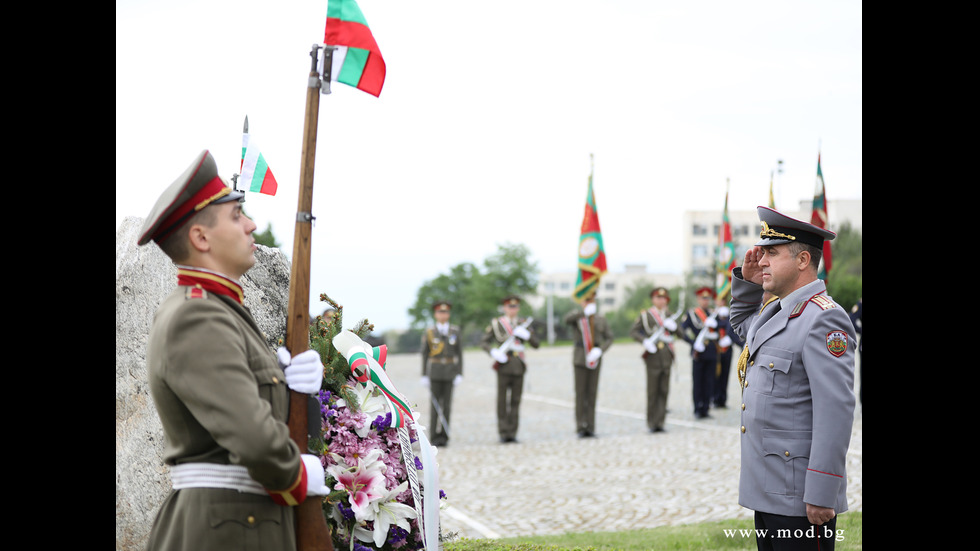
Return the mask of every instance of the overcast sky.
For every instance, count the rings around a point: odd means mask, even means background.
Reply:
[[[480,263],[503,243],[524,243],[543,271],[574,271],[592,153],[595,195],[610,271],[621,271],[625,264],[646,263],[650,272],[682,273],[682,212],[721,209],[730,179],[729,209],[743,210],[766,204],[771,173],[783,159],[783,174],[775,176],[777,208],[792,210],[813,195],[819,149],[829,200],[862,199],[862,2],[849,1],[777,1],[527,0],[486,2],[451,0],[358,0],[388,67],[380,98],[336,82],[320,102],[315,173],[311,311],[322,311],[319,294],[325,292],[344,305],[345,328],[367,316],[379,332],[409,327],[408,310],[422,284],[462,262]],[[322,41],[327,1],[260,2],[253,0],[116,0],[116,228],[126,216],[146,217],[158,196],[203,149],[210,149],[226,179],[239,171],[243,118],[280,184],[276,197],[248,193],[245,209],[263,231],[269,225],[288,257],[292,256],[310,48]]]

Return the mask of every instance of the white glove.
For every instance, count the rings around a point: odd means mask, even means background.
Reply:
[[[430,388],[430,380],[428,376],[422,376],[420,382],[421,386],[425,388]]]
[[[705,320],[705,325],[710,328],[717,328],[718,324],[716,319],[709,318]]]
[[[518,326],[513,330],[513,334],[518,338],[525,340],[529,339],[530,333],[526,327]]]
[[[695,342],[693,346],[694,350],[698,352],[704,352],[705,350],[705,345],[701,342]]]
[[[301,454],[301,458],[306,469],[307,473],[307,496],[329,496],[330,490],[325,483],[325,473],[319,457],[309,454]]]
[[[508,359],[506,353],[497,348],[490,349],[490,354],[497,362],[502,364],[507,363]]]
[[[643,340],[642,344],[647,351],[651,353],[657,353],[657,348],[652,339],[648,338]]]
[[[292,390],[305,394],[315,394],[321,389],[324,367],[317,352],[313,350],[308,350],[299,354],[291,359],[288,350],[281,346],[277,351],[278,361],[283,368],[287,385]]]
[[[462,375],[459,375],[459,374],[454,377],[453,382],[453,386],[455,387],[463,381]]]
[[[585,316],[589,316],[594,315],[597,311],[597,307],[595,302],[591,302],[586,305],[583,310]]]
[[[727,347],[731,346],[732,342],[732,339],[728,336],[727,335],[720,339],[718,344],[722,347]]]
[[[593,363],[597,361],[601,356],[603,352],[601,348],[597,347],[593,347],[588,353],[586,357],[587,363]]]
[[[665,318],[663,325],[668,331],[672,331],[672,332],[677,330],[677,325],[675,321],[673,319],[667,318],[666,320]]]
[[[729,308],[725,306],[720,306],[718,309],[718,316],[721,317],[728,317],[730,312],[729,313]]]

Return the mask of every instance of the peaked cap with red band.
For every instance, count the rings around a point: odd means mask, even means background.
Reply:
[[[208,150],[203,150],[194,161],[161,195],[144,222],[137,245],[143,245],[152,240],[160,243],[194,214],[209,205],[242,199],[244,192],[233,191],[218,174],[216,163]]]

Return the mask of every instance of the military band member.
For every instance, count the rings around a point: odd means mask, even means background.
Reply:
[[[687,314],[681,325],[681,337],[691,345],[692,367],[692,382],[694,414],[697,419],[710,418],[709,409],[711,402],[718,356],[717,343],[719,337],[717,315],[712,307],[716,292],[711,287],[701,287],[695,293],[698,305],[694,308],[688,310]]]
[[[712,406],[716,408],[727,408],[727,388],[729,383],[733,352],[733,346],[743,347],[743,341],[733,330],[730,323],[728,301],[719,297],[720,302],[716,304],[717,310],[718,331],[719,337],[717,343],[718,361],[716,365],[712,394]]]
[[[573,350],[573,367],[576,404],[575,411],[576,429],[579,437],[595,437],[595,415],[598,385],[602,354],[613,344],[613,335],[606,317],[598,315],[595,290],[587,296],[583,298],[583,309],[574,309],[563,318],[564,323],[572,327],[574,345]]]
[[[437,301],[432,307],[435,325],[426,329],[422,337],[422,386],[429,388],[431,397],[431,412],[429,425],[430,443],[436,446],[444,446],[448,445],[453,390],[462,380],[462,343],[460,339],[460,327],[450,324],[451,304],[445,301]]]
[[[731,324],[746,342],[738,367],[744,370],[741,421],[741,463],[739,487],[739,504],[754,511],[756,527],[767,532],[770,537],[756,539],[759,549],[805,548],[834,549],[837,514],[847,510],[846,452],[849,446],[854,410],[854,330],[846,311],[828,295],[825,283],[816,277],[824,240],[834,239],[834,233],[761,206],[757,208],[762,227],[759,242],[745,253],[742,265],[733,270],[731,309]],[[804,536],[797,540],[773,537],[777,530]],[[763,292],[777,296],[763,307]]]
[[[242,192],[232,191],[218,174],[215,161],[206,149],[160,196],[140,231],[139,246],[154,241],[178,267],[177,287],[158,308],[148,337],[147,356],[150,392],[165,434],[164,461],[169,466],[173,489],[160,507],[149,535],[148,550],[239,550],[249,541],[260,549],[296,549],[294,506],[315,495],[327,495],[323,468],[318,457],[303,453],[290,438],[286,422],[289,406],[289,388],[309,395],[318,391],[322,382],[323,366],[316,352],[307,351],[292,358],[285,348],[273,353],[246,306],[240,278],[255,262],[254,222],[241,211]]]
[[[647,412],[646,417],[648,428],[651,432],[663,432],[667,407],[670,371],[674,358],[673,335],[678,329],[677,323],[672,319],[667,310],[670,300],[668,290],[662,287],[656,287],[650,292],[651,308],[640,313],[630,330],[630,336],[643,345],[644,349],[642,356],[646,369]]]
[[[515,442],[519,423],[519,411],[523,387],[524,376],[527,369],[524,352],[526,344],[538,349],[540,341],[524,318],[518,317],[521,299],[513,294],[502,299],[503,315],[493,319],[484,332],[481,341],[481,347],[490,354],[494,361],[492,365],[497,374],[497,411],[498,431],[501,442],[506,443]]]

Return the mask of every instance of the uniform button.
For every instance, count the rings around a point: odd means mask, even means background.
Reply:
[[[788,457],[790,456],[790,452],[785,450],[784,455]]]
[[[273,377],[272,380],[274,384],[278,384],[279,381],[277,377]]]
[[[771,370],[774,366],[774,364],[772,363],[771,364],[770,362],[769,367]]]
[[[749,365],[754,365],[754,360],[753,360],[749,362]]]
[[[250,525],[254,525],[255,523],[255,517],[250,515],[250,516],[247,517],[247,521]]]
[[[743,402],[741,405],[741,408],[744,412],[745,408],[745,404]]]
[[[742,428],[740,429],[742,433],[745,433],[746,431],[746,429],[744,425],[740,427]]]

